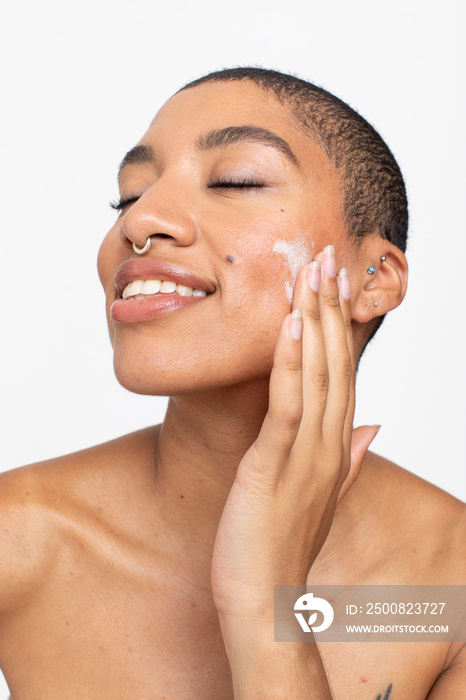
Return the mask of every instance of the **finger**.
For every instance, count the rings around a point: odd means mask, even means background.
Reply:
[[[353,425],[355,402],[356,364],[354,354],[354,345],[352,325],[350,280],[346,268],[342,268],[339,273],[338,278],[338,283],[340,295],[340,304],[346,331],[346,339],[352,367],[349,391],[348,409],[345,421],[344,434],[344,445],[351,445],[351,438],[353,430]]]
[[[322,258],[322,276],[319,296],[321,316],[329,378],[328,394],[323,423],[323,433],[334,440],[337,435],[343,439],[343,432],[348,411],[352,371],[352,363],[347,340],[347,328],[344,314],[347,309],[342,308],[339,285],[337,281],[335,252],[333,246],[327,246],[324,250]]]
[[[329,378],[323,331],[321,320],[321,310],[319,300],[319,292],[321,277],[321,265],[319,261],[313,261],[308,267],[306,278],[303,283],[305,298],[303,306],[303,416],[303,434],[298,438],[303,447],[314,445],[316,438],[322,434],[322,419],[326,408]]]
[[[353,430],[351,442],[351,467],[340,489],[338,497],[338,504],[349,490],[356,480],[359,475],[364,458],[370,445],[380,430],[381,425],[375,425],[371,426],[361,426]]]
[[[302,309],[307,305],[308,285],[308,276],[310,268],[310,264],[307,264],[300,269],[296,278],[294,287],[292,305],[292,309]]]
[[[286,316],[282,322],[274,354],[274,361],[269,384],[269,407],[258,437],[255,443],[255,457],[263,468],[271,469],[279,467],[288,456],[299,429],[302,416],[302,331],[303,325],[301,309],[294,309],[293,313]]]

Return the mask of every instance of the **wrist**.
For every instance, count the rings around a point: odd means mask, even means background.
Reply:
[[[260,697],[269,700],[302,700],[303,696],[311,700],[332,700],[332,695],[316,642],[275,642],[273,638],[273,628],[259,629],[245,620],[241,631],[232,625],[230,621],[222,630],[231,671],[234,696],[235,700],[256,700]]]

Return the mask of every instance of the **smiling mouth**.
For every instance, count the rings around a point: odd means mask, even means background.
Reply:
[[[121,296],[125,300],[129,299],[138,300],[156,296],[160,296],[164,294],[177,294],[184,297],[203,297],[210,296],[211,293],[205,291],[180,284],[167,280],[150,279],[146,280],[139,279],[130,282],[124,289]]]

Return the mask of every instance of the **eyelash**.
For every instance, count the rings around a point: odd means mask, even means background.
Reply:
[[[261,188],[265,187],[265,183],[249,179],[244,179],[240,181],[226,180],[216,180],[207,183],[207,189],[218,188],[245,189]],[[140,197],[135,196],[110,202],[110,207],[113,209],[121,212],[123,208],[137,201]]]
[[[265,183],[251,179],[244,179],[240,181],[226,180],[218,180],[212,181],[207,183],[207,188],[213,188],[217,187],[222,188],[250,189],[255,188],[261,188],[265,187]]]
[[[132,196],[134,197],[129,197],[125,199],[121,199],[118,201],[111,201],[110,203],[110,207],[118,211],[121,211],[124,207],[137,201],[140,198],[137,196]]]

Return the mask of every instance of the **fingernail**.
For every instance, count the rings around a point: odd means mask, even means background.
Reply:
[[[314,261],[309,264],[308,281],[309,285],[314,292],[318,292],[320,283],[321,271],[321,265],[320,261]]]
[[[335,249],[333,245],[330,245],[325,247],[323,251],[322,266],[323,269],[328,276],[336,277],[336,264]]]
[[[295,309],[291,314],[289,325],[289,330],[290,334],[294,339],[298,340],[301,338],[303,329],[302,310],[300,309]]]
[[[351,298],[349,277],[347,268],[341,268],[338,275],[338,285],[340,294],[343,298],[348,300]]]
[[[377,431],[374,437],[375,439],[375,437],[378,433],[380,430],[382,426],[379,424],[374,424],[370,427],[374,427],[377,428]]]

